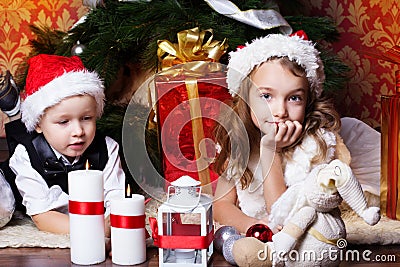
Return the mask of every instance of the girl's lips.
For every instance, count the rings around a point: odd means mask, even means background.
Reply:
[[[278,122],[269,122],[267,123],[274,124],[278,125],[280,123]]]

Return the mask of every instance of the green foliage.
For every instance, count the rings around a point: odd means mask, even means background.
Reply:
[[[293,31],[304,30],[308,36],[310,40],[317,42],[323,40],[330,43],[337,42],[340,36],[338,32],[332,19],[328,17],[308,17],[301,15],[297,16],[286,16],[285,18],[290,25],[293,29]]]

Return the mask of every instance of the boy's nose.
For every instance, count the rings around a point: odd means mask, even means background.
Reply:
[[[74,136],[82,136],[84,133],[84,129],[80,123],[79,122],[75,122],[77,123],[74,123],[72,132]]]

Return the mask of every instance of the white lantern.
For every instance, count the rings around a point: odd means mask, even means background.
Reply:
[[[168,189],[167,201],[160,206],[158,210],[158,230],[157,244],[159,248],[159,266],[194,266],[207,266],[210,258],[213,252],[213,238],[214,232],[213,228],[212,203],[212,199],[205,195],[201,194],[201,189],[200,182],[188,176],[183,176],[171,183]],[[184,214],[189,214],[195,218],[199,224],[191,223],[186,224],[181,222],[180,216]]]

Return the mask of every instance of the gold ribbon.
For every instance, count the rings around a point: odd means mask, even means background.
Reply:
[[[284,232],[288,234],[297,240],[298,239],[304,234],[303,229],[302,229],[298,226],[290,222],[285,225],[285,226],[282,230],[282,232]],[[328,239],[321,233],[313,227],[310,227],[310,228],[307,232],[321,242],[333,245],[337,245],[337,241],[340,239]]]
[[[334,245],[336,246],[339,239],[328,239],[322,234],[317,230],[315,228],[311,227],[308,231],[308,233],[320,241],[329,244]]]
[[[206,62],[217,62],[224,53],[226,53],[228,46],[225,38],[222,42],[220,41],[213,40],[213,33],[212,29],[201,31],[196,27],[191,29],[182,31],[177,34],[178,43],[172,43],[167,40],[159,40],[157,54],[158,57],[160,70],[166,70],[175,65],[187,63],[187,62],[200,61],[197,63],[191,66],[197,70],[201,69]],[[206,41],[205,39],[208,32],[210,35]]]
[[[185,83],[188,94],[189,105],[192,124],[192,132],[194,144],[195,154],[197,167],[198,171],[199,179],[201,183],[203,193],[212,194],[212,190],[210,186],[210,176],[207,159],[206,161],[205,158],[207,154],[207,150],[204,142],[200,142],[205,138],[204,131],[202,121],[202,117],[200,101],[198,92],[198,88],[197,79],[192,77],[185,78]]]

